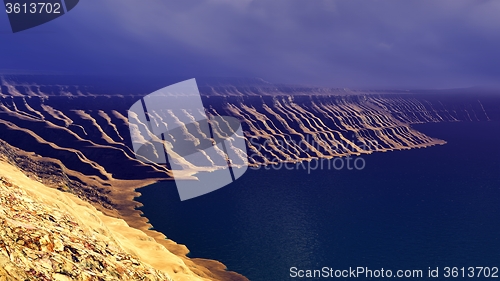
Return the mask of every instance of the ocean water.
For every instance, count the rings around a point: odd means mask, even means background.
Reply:
[[[446,145],[427,148],[363,155],[367,167],[362,170],[317,169],[309,172],[302,168],[297,170],[271,169],[248,170],[239,180],[215,192],[184,202],[179,201],[174,182],[162,182],[140,189],[142,196],[136,199],[145,205],[141,209],[150,220],[154,227],[178,243],[186,244],[191,251],[190,256],[220,260],[231,270],[243,274],[251,280],[315,280],[315,278],[292,278],[290,268],[305,269],[321,269],[325,267],[342,270],[351,267],[366,267],[371,270],[390,269],[395,275],[397,270],[423,270],[425,280],[429,270],[439,268],[439,277],[433,280],[445,280],[445,267],[465,267],[467,273],[467,267],[500,267],[500,122],[461,122],[414,125],[414,127],[430,136],[446,140]],[[361,274],[360,279],[371,279]]]

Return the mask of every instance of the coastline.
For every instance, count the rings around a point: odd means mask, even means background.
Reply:
[[[235,274],[223,274],[211,271],[185,257],[181,251],[173,252],[158,245],[157,239],[153,239],[139,230],[128,225],[125,220],[112,217],[104,214],[90,204],[75,196],[46,186],[39,182],[24,175],[20,170],[4,161],[0,161],[0,175],[5,186],[21,190],[21,194],[26,194],[26,201],[35,204],[52,207],[56,206],[57,210],[62,213],[64,217],[71,217],[71,221],[78,226],[85,227],[84,230],[94,233],[92,237],[97,236],[99,242],[103,241],[107,244],[114,242],[134,258],[138,258],[138,262],[142,262],[161,272],[165,272],[175,280],[246,280]],[[27,229],[33,228],[24,222],[6,218],[7,222],[21,226]],[[216,270],[215,264],[219,265],[219,269],[223,269],[223,265],[210,261],[204,264]],[[179,249],[188,250],[185,246],[170,242],[170,249],[173,245]],[[228,279],[220,279],[220,277],[228,277]],[[56,251],[48,249],[49,252]],[[32,198],[36,198],[35,202]]]
[[[186,257],[189,251],[187,246],[175,242],[167,238],[165,234],[151,229],[152,227],[147,218],[142,216],[143,212],[137,209],[141,204],[133,199],[141,195],[138,189],[165,179],[156,178],[139,180],[129,180],[115,179],[103,180],[96,177],[86,176],[79,172],[68,169],[57,159],[43,158],[31,152],[27,152],[1,141],[0,165],[5,169],[0,170],[0,176],[11,178],[14,182],[22,178],[21,183],[31,182],[53,192],[59,196],[67,197],[81,205],[86,205],[100,214],[99,218],[110,228],[114,229],[117,235],[125,237],[128,250],[136,254],[145,251],[141,256],[143,260],[154,268],[166,272],[170,272],[173,277],[187,274],[193,278],[187,279],[180,279],[174,278],[174,280],[249,280],[237,272],[227,271],[227,267],[219,261],[207,259]],[[69,186],[61,187],[61,182],[68,176],[75,179],[87,186],[104,191],[107,198],[112,207],[97,202],[90,199],[83,194],[75,194],[68,192]],[[182,265],[176,269],[175,264]],[[141,246],[133,246],[134,242]],[[148,251],[143,249],[152,248]],[[12,178],[11,173],[16,176]]]
[[[45,157],[41,157],[31,152],[27,152],[9,145],[14,152],[12,154],[26,158],[32,164],[27,166],[43,166],[47,164],[53,165],[60,168],[62,175],[69,177],[73,179],[92,190],[97,190],[106,200],[105,204],[99,200],[95,201],[87,193],[77,194],[78,197],[88,202],[104,215],[110,218],[120,219],[124,221],[126,225],[140,231],[154,240],[157,244],[162,246],[169,252],[177,256],[186,267],[186,269],[201,277],[210,280],[249,280],[237,272],[228,271],[226,266],[219,261],[202,258],[191,258],[187,257],[189,250],[187,246],[176,242],[167,238],[165,234],[152,229],[152,225],[147,217],[142,216],[143,212],[137,209],[143,205],[134,199],[141,196],[140,189],[160,181],[172,180],[164,178],[130,179],[115,179],[111,173],[103,172],[105,179],[99,177],[86,175],[78,171],[69,169],[59,160]],[[435,138],[433,142],[407,147],[394,148],[390,150],[412,149],[422,147],[432,146],[446,143]],[[161,260],[152,260],[150,262],[153,267],[166,269]],[[53,175],[36,175],[36,170],[31,172],[41,181]],[[57,184],[50,187],[54,188],[61,189]],[[186,180],[193,176],[186,174]],[[28,175],[31,171],[25,171]]]
[[[232,271],[228,271],[226,266],[222,262],[205,258],[190,258],[186,256],[190,252],[187,245],[179,244],[167,237],[164,233],[150,229],[153,227],[148,218],[143,216],[143,211],[136,209],[143,205],[134,199],[141,196],[139,189],[146,186],[165,180],[166,179],[143,180],[139,185],[130,187],[130,192],[126,192],[123,196],[120,201],[124,203],[118,210],[120,216],[129,226],[139,230],[155,240],[159,244],[163,246],[170,252],[181,258],[190,270],[203,277],[212,280],[222,280],[247,281],[248,279],[239,273]],[[113,199],[118,198],[112,196]]]

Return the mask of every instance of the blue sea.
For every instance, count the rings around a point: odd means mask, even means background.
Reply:
[[[328,268],[335,270],[363,267],[371,270],[390,269],[395,276],[397,270],[423,270],[423,280],[427,279],[428,269],[439,269],[439,277],[434,280],[471,278],[445,278],[445,267],[465,268],[466,275],[469,267],[500,267],[500,121],[420,124],[412,127],[430,136],[446,140],[447,144],[427,148],[363,155],[366,165],[363,170],[317,169],[309,172],[305,170],[269,169],[249,170],[237,181],[215,192],[187,201],[180,202],[174,182],[162,182],[140,189],[142,196],[136,199],[145,205],[141,209],[154,227],[176,242],[187,245],[191,252],[189,256],[220,260],[231,270],[257,281],[292,280],[314,280],[323,278],[294,278],[290,268],[309,270]],[[360,275],[359,279],[377,279]]]

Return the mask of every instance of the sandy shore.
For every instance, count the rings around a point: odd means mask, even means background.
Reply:
[[[247,280],[242,275],[225,271],[225,266],[215,261],[199,259],[190,259],[185,256],[188,252],[187,248],[170,240],[166,240],[164,235],[158,232],[144,229],[147,225],[145,217],[134,222],[141,226],[140,230],[130,226],[125,220],[104,214],[89,203],[82,200],[74,195],[48,187],[24,174],[17,167],[0,160],[0,175],[5,179],[28,192],[45,204],[52,205],[56,204],[62,211],[69,213],[91,229],[96,229],[105,234],[107,238],[114,240],[123,250],[156,269],[166,273],[174,280]],[[134,198],[125,198],[130,200]]]

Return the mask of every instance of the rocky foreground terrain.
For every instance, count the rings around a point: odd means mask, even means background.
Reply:
[[[98,229],[91,229],[69,213],[60,209],[54,204],[48,204],[35,194],[15,185],[9,179],[0,178],[1,225],[0,236],[0,251],[4,274],[13,280],[112,280],[172,280],[167,274],[159,271],[141,262],[134,256],[124,251],[117,242],[106,236],[110,232],[104,228]],[[93,217],[93,213],[87,212],[86,216]]]
[[[191,271],[182,260],[142,232],[128,226],[125,221],[107,216],[98,211],[88,203],[75,196],[44,185],[37,180],[24,174],[16,167],[6,162],[5,156],[0,158],[0,280],[211,280],[213,278],[203,278]]]

